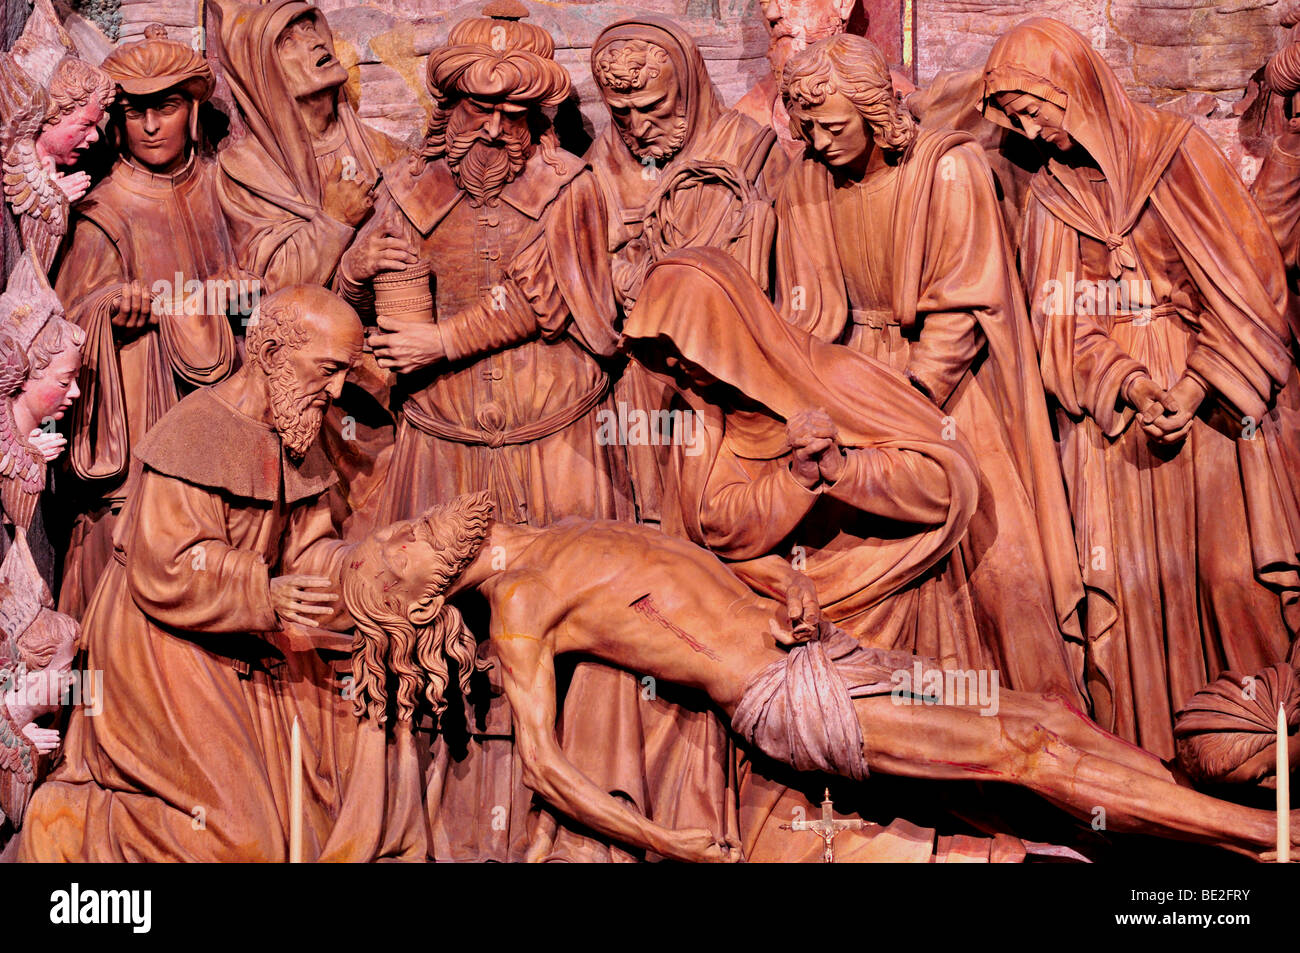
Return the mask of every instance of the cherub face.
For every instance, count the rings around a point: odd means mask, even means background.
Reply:
[[[35,421],[61,420],[65,412],[80,395],[78,378],[81,362],[80,348],[74,346],[66,346],[54,356],[49,365],[26,381],[19,399],[23,401]]]
[[[44,125],[39,134],[37,142],[41,155],[45,158],[52,159],[57,166],[64,168],[74,166],[85,150],[99,139],[98,124],[105,113],[97,101],[90,101]]]

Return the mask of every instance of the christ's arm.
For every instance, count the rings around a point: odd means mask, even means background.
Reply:
[[[672,859],[690,862],[739,860],[739,851],[715,843],[710,832],[703,830],[674,830],[660,826],[628,808],[588,779],[565,757],[555,737],[556,693],[553,649],[548,638],[512,631],[508,622],[492,637],[501,664],[504,689],[513,713],[516,745],[522,761],[524,783],[563,813],[600,834]],[[523,613],[500,612],[494,604],[494,620]]]

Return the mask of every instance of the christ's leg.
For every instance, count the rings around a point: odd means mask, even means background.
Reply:
[[[1076,816],[1090,821],[1104,814],[1107,829],[1124,832],[1141,832],[1209,843],[1257,856],[1275,845],[1276,821],[1274,813],[1238,806],[1179,786],[1154,766],[1145,772],[1132,766],[1133,748],[1089,724],[1080,714],[1051,697],[1004,690],[998,714],[984,717],[978,707],[900,703],[888,695],[854,700],[863,733],[865,755],[870,768],[884,773],[931,779],[1004,781],[1027,787]]]

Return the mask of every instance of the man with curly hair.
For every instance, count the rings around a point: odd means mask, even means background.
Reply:
[[[44,120],[36,139],[37,154],[50,172],[75,166],[86,149],[99,140],[98,126],[114,97],[116,87],[112,78],[103,70],[74,56],[65,56],[56,66],[48,85],[48,101]],[[59,183],[70,202],[77,201],[89,189],[90,176],[83,172],[61,178]]]

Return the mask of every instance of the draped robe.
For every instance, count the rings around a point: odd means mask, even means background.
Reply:
[[[62,611],[79,617],[111,559],[113,525],[124,501],[131,449],[188,390],[216,382],[233,372],[238,357],[227,311],[234,257],[214,188],[214,165],[194,157],[184,168],[169,176],[150,173],[123,158],[78,207],[69,250],[61,258],[55,290],[66,304],[69,318],[87,331],[79,385],[82,395],[72,412],[70,460],[81,498],[64,569],[60,603]],[[166,287],[171,294],[160,294],[170,309],[142,332],[127,332],[112,326],[113,306],[122,282],[139,281],[151,292]],[[197,295],[187,282],[201,282]]]
[[[229,227],[238,265],[261,280],[263,295],[299,283],[333,286],[339,261],[370,212],[357,213],[357,201],[377,183],[380,173],[403,152],[394,140],[359,121],[341,86],[337,93],[336,126],[326,139],[318,141],[308,132],[280,69],[276,41],[281,31],[297,16],[310,12],[328,43],[333,39],[323,13],[302,0],[278,0],[264,5],[218,4],[220,54],[225,76],[249,133],[219,154],[218,196]],[[372,523],[396,428],[388,409],[391,375],[381,370],[368,351],[350,371],[343,395],[331,406],[322,434],[348,509],[360,515],[354,523],[360,531]]]
[[[973,604],[975,625],[948,629],[937,616],[895,633],[896,641],[883,647],[912,650],[952,667],[998,669],[1006,686],[1028,691],[1054,691],[1082,707],[1082,584],[1032,338],[987,164],[977,144],[965,133],[923,130],[900,160],[857,183],[840,180],[811,157],[792,170],[777,201],[777,301],[786,319],[822,340],[847,344],[904,373],[943,410],[945,426],[974,445],[981,472],[980,506],[947,569],[944,588]],[[852,633],[878,641],[884,632],[844,621]]]
[[[280,630],[268,589],[271,577],[295,572],[326,576],[337,593],[342,564],[352,547],[338,540],[324,493],[335,478],[317,445],[298,466],[285,457],[275,430],[240,413],[213,389],[202,390],[181,401],[135,449],[142,468],[118,523],[114,560],[95,592],[82,620],[87,669],[103,672],[102,712],[74,709],[61,765],[32,800],[18,856],[27,861],[285,861],[289,835],[290,736],[295,716],[301,724],[304,765],[304,855],[306,860],[422,859],[426,848],[420,809],[418,766],[410,740],[395,739],[395,757],[388,759],[383,728],[356,720],[344,681],[352,673],[345,640],[327,653]],[[320,625],[344,630],[352,622],[338,599]],[[207,453],[193,452],[200,439]]]
[[[1089,683],[1099,724],[1165,758],[1173,756],[1173,716],[1192,694],[1226,669],[1253,673],[1284,657],[1300,621],[1300,506],[1297,501],[1297,380],[1282,263],[1266,223],[1222,153],[1191,121],[1133,102],[1100,56],[1073,29],[1040,18],[1022,24],[995,45],[986,70],[985,115],[1009,124],[990,99],[1001,91],[1020,91],[1049,99],[1065,110],[1064,128],[1096,164],[1067,165],[1054,158],[1032,181],[1020,251],[1045,386],[1054,399],[1062,459],[1089,598]],[[1166,389],[1190,373],[1208,389],[1186,440],[1170,448],[1149,442],[1122,396],[1125,381],[1139,373]],[[1139,289],[1142,298],[1128,303],[1094,291],[1108,281]]]

